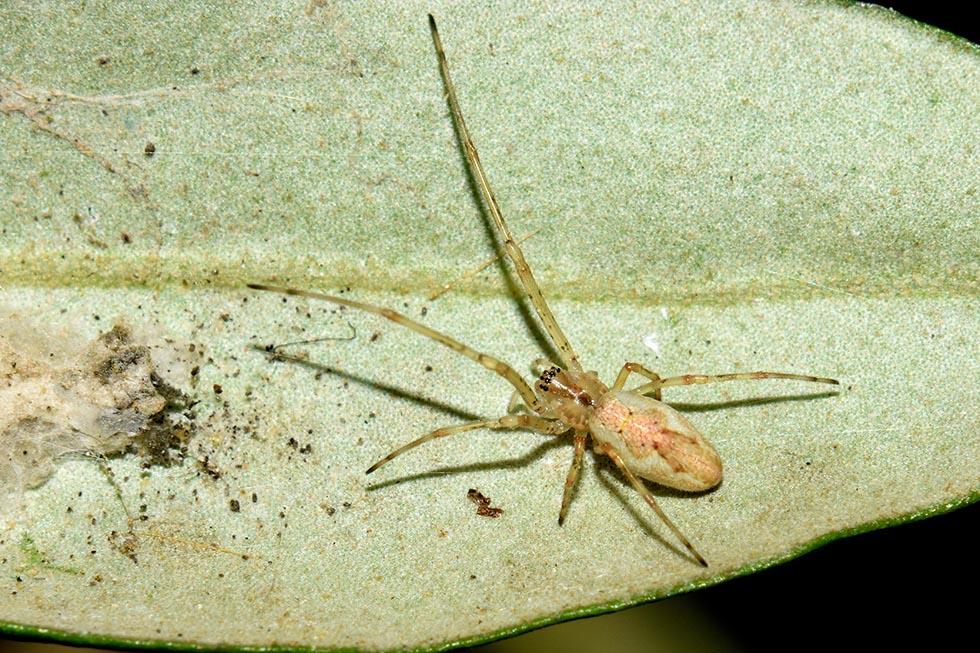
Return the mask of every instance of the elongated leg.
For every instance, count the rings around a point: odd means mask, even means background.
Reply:
[[[320,293],[289,288],[259,284],[247,284],[248,288],[322,300],[376,314],[408,328],[445,346],[475,361],[504,378],[513,385],[527,407],[537,412],[542,406],[534,392],[524,379],[509,365],[490,355],[475,350],[447,335],[426,326],[390,309]]]
[[[578,477],[585,448],[587,436],[587,433],[583,431],[576,431],[574,438],[574,446],[573,459],[566,478],[564,489],[562,502],[559,515],[559,525],[563,524],[567,513],[574,487]]]
[[[660,380],[660,376],[636,363],[627,362],[620,371],[611,389],[617,391],[623,390],[626,382],[631,373],[639,374],[648,378],[656,382]],[[653,395],[655,399],[660,400],[662,399],[659,387],[649,393]],[[642,395],[647,393],[638,393]]]
[[[507,415],[497,419],[476,421],[438,429],[427,434],[395,450],[371,466],[365,473],[370,474],[386,463],[406,452],[422,444],[431,440],[478,429],[525,429],[541,433],[556,435],[562,434],[569,430],[565,424],[556,420],[550,420],[531,415]]]
[[[702,566],[707,567],[708,563],[695,549],[689,541],[673,523],[660,508],[649,489],[634,475],[614,449],[609,444],[602,444],[597,449],[603,453],[609,456],[647,503]]]
[[[703,384],[719,382],[770,379],[785,379],[839,385],[839,381],[829,378],[787,373],[763,371],[714,375],[696,374],[690,374],[664,378],[636,363],[629,362],[624,365],[612,389],[621,390],[625,384],[627,376],[631,373],[636,373],[652,380],[631,391],[640,394],[654,394],[659,400],[659,390],[663,388],[697,384]]]
[[[499,233],[506,252],[512,261],[524,288],[545,328],[559,352],[566,368],[577,371],[582,369],[576,354],[556,320],[519,246],[514,240],[511,232],[503,217],[484,170],[474,143],[466,126],[451,77],[445,53],[437,29],[434,17],[429,13],[429,21],[434,43],[439,60],[441,73],[445,84],[447,97],[460,138],[463,144],[469,166]]]
[[[481,272],[499,259],[499,255],[495,255],[487,259],[478,266],[457,279],[444,284],[429,294],[426,299],[434,300],[454,287],[460,285]],[[542,230],[540,229],[528,234],[516,241],[516,245],[520,246],[525,241]]]

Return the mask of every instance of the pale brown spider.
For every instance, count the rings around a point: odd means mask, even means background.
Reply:
[[[755,372],[714,375],[692,374],[664,378],[636,363],[626,362],[611,387],[606,386],[595,373],[585,370],[553,314],[523,254],[502,215],[472,139],[464,121],[434,18],[428,17],[451,112],[471,170],[506,251],[535,310],[559,355],[561,365],[548,364],[532,386],[511,366],[390,309],[314,292],[260,284],[247,284],[250,288],[323,300],[380,315],[456,351],[506,379],[516,389],[516,395],[529,411],[437,429],[395,450],[372,465],[366,473],[372,473],[387,462],[430,440],[479,429],[524,429],[557,436],[572,435],[574,456],[567,474],[558,523],[564,522],[589,436],[595,450],[610,457],[629,482],[702,566],[708,563],[664,513],[641,478],[675,489],[693,492],[709,490],[722,480],[722,462],[714,448],[682,414],[661,401],[661,390],[667,387],[728,381],[778,378],[839,385],[834,379],[779,372]],[[628,391],[623,390],[631,373],[644,377],[648,381]]]

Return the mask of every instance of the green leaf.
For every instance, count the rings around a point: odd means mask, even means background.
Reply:
[[[524,370],[548,349],[497,265],[464,279],[494,253],[493,239],[467,177],[445,102],[423,8],[364,3],[327,7],[197,9],[184,3],[49,10],[19,4],[0,15],[0,216],[4,362],[26,361],[4,378],[33,378],[31,399],[5,402],[18,434],[58,432],[24,462],[6,437],[7,470],[51,470],[40,487],[9,472],[0,553],[0,618],[4,632],[114,645],[427,649],[483,641],[568,618],[607,611],[710,584],[794,557],[831,538],[956,508],[975,499],[980,455],[978,308],[978,59],[974,46],[866,6],[743,2],[594,9],[435,9],[465,114],[498,198],[541,284],[582,361],[610,383],[626,360],[665,374],[779,370],[839,378],[838,396],[808,384],[772,381],[670,389],[665,395],[714,442],[727,466],[721,488],[695,497],[654,488],[664,510],[711,563],[697,567],[607,460],[588,457],[564,527],[557,519],[570,443],[521,432],[474,433],[427,444],[365,477],[368,464],[436,427],[505,414],[512,389],[504,381],[444,347],[368,314],[245,290],[245,282],[286,283],[392,307]],[[131,347],[149,346],[169,409],[136,414],[157,420],[129,442],[97,429],[69,446],[65,428],[26,431],[45,388],[94,420],[120,410],[76,389],[95,372],[89,343],[121,319],[133,333]],[[477,515],[467,489],[478,489],[505,511],[497,520]],[[263,345],[326,338],[282,350],[304,362],[271,362]],[[53,445],[110,456],[53,455]]]

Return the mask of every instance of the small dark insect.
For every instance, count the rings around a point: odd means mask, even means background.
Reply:
[[[475,489],[469,489],[466,497],[477,505],[476,514],[482,516],[493,518],[499,517],[503,512],[503,508],[491,507],[491,499]]]

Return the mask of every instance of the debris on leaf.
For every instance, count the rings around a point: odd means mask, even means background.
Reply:
[[[167,406],[186,405],[187,398],[158,375],[150,347],[136,339],[130,327],[120,322],[90,342],[84,343],[69,335],[54,338],[29,321],[8,313],[0,317],[0,443],[0,494],[18,493],[41,484],[54,473],[58,459],[65,454],[78,453],[104,456],[120,452],[134,444],[154,463],[162,462],[175,439],[168,435],[187,431],[167,415]]]

